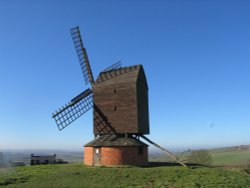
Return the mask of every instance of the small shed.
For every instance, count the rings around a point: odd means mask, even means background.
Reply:
[[[50,164],[55,164],[56,162],[56,154],[49,156],[40,156],[31,154],[31,159],[30,164],[31,166],[34,165]]]

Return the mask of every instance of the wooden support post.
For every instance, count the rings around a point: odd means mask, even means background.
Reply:
[[[143,135],[141,135],[142,138],[148,142],[156,147],[157,147],[166,153],[168,154],[166,155],[168,155],[173,159],[183,166],[186,167],[187,167],[187,165],[179,160],[178,157],[173,154],[173,153],[166,149],[160,146],[149,139]]]

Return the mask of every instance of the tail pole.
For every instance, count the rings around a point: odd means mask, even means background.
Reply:
[[[173,159],[183,166],[186,167],[187,167],[187,165],[179,160],[178,157],[173,154],[173,153],[166,149],[160,146],[152,141],[148,138],[143,135],[141,137],[148,142],[156,147],[160,149],[166,153],[168,154],[166,155],[168,155]]]

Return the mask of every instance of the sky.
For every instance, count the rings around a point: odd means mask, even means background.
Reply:
[[[150,139],[161,145],[173,150],[195,148],[211,148],[246,144],[250,144],[250,21],[250,1],[244,0],[165,0],[134,0],[108,0],[104,1],[98,0],[61,0],[39,0],[35,1],[27,0],[0,0],[0,149],[50,149],[83,150],[83,145],[93,139],[92,111],[88,112],[62,131],[58,131],[57,127],[51,116],[53,112],[91,85],[85,85],[70,34],[70,28],[79,25],[95,79],[99,72],[117,61],[121,60],[124,66],[142,64],[146,73],[149,89]]]

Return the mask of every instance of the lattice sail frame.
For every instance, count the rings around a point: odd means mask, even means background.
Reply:
[[[79,28],[78,26],[73,28],[70,31],[71,35],[74,45],[78,58],[83,75],[85,82],[86,86],[89,83],[93,84],[94,82],[94,80],[91,68],[90,66],[88,57],[86,49],[84,47],[82,39]]]
[[[120,61],[117,62],[108,67],[102,71],[100,72],[105,72],[115,70],[121,68],[122,62]]]
[[[66,127],[81,116],[93,107],[93,101],[92,90],[88,89],[86,90],[74,98],[66,105],[57,112],[53,114],[52,115],[52,119],[53,117],[55,121],[57,125],[57,126],[60,131]]]
[[[67,104],[61,108],[53,114],[52,115],[56,123],[58,128],[60,131],[62,130],[89,110],[93,107],[93,97],[92,90],[88,89],[83,92],[75,97]],[[81,36],[79,27],[77,26],[70,30],[71,35],[73,42],[78,58],[84,79],[86,84],[90,83],[91,85],[95,84],[95,83],[90,65],[86,49],[84,48],[83,41]],[[121,68],[121,61],[118,61],[118,62],[108,67],[101,72],[107,72]]]

